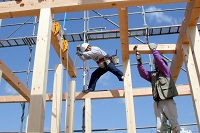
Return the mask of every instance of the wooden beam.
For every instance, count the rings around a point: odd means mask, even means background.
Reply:
[[[74,120],[75,104],[75,98],[76,86],[76,82],[74,80],[70,80],[72,81],[69,81],[68,88],[68,94],[66,104],[66,122],[65,133],[73,133],[74,131]]]
[[[88,10],[104,9],[109,8],[117,8],[133,6],[151,5],[158,4],[176,3],[179,2],[190,2],[193,0],[105,0],[107,1],[98,0],[92,1],[94,0],[86,0],[82,1],[78,0],[71,0],[66,2],[66,0],[34,0],[36,1],[30,0],[24,0],[22,1],[17,1],[1,2],[0,5],[0,18],[10,18],[26,16],[35,16],[35,14],[39,14],[40,9],[45,8],[51,8],[53,14],[65,12],[74,12]]]
[[[61,125],[62,111],[62,96],[63,80],[63,69],[62,64],[57,64],[55,67],[54,77],[53,94],[54,95],[52,103],[52,107],[51,122],[51,133],[60,133],[61,129]]]
[[[129,58],[129,45],[128,30],[128,11],[127,11],[128,9],[124,7],[125,8],[119,8],[118,11],[119,16],[119,20],[120,28],[119,26],[120,32],[120,40],[121,44],[122,56],[122,60],[130,59]]]
[[[181,45],[184,44],[188,44],[188,40],[186,35],[186,31],[188,26],[196,26],[197,24],[200,12],[200,1],[198,0],[193,1],[195,2],[189,2],[187,5],[185,12],[185,16],[183,21],[182,24],[179,35],[176,46],[176,54],[174,54],[171,65],[170,70],[174,81],[175,83],[177,79],[180,72],[181,66],[182,68],[183,60],[181,48]]]
[[[158,44],[157,49],[158,50],[160,54],[175,54],[175,50],[176,46],[175,44]],[[138,50],[140,54],[152,54],[151,49],[150,51],[148,45],[138,44],[140,45],[129,45],[129,54],[136,54],[136,52],[133,48],[136,46],[137,46],[137,50]]]
[[[76,92],[75,97],[76,100],[85,100],[86,98],[90,98],[94,100],[101,99],[121,98],[123,98],[125,97],[124,91],[123,89],[119,90],[112,90],[108,91],[92,92],[88,93]],[[28,101],[21,96],[19,95],[16,96],[0,96],[0,103],[15,103],[26,102]],[[152,96],[152,90],[149,86],[148,88],[134,88],[132,89],[132,93],[133,97],[137,97]],[[180,96],[192,95],[191,94],[189,85],[178,85],[177,87],[179,95]],[[46,100],[47,102],[51,102],[53,99],[53,94],[47,94],[46,96]],[[65,101],[67,97],[68,94],[67,93],[63,93],[62,96],[62,100]]]
[[[43,133],[44,129],[45,106],[46,104],[46,90],[47,86],[48,70],[49,61],[50,45],[51,32],[52,24],[52,18],[51,9],[49,8],[44,8],[46,9],[41,9],[38,29],[37,44],[36,43],[35,58],[33,71],[32,82],[31,94],[29,110],[29,115],[27,125],[27,133],[32,132]]]
[[[128,8],[126,7],[122,7],[124,8],[118,8],[119,19],[120,29],[120,38],[122,54],[123,66],[124,75],[124,79],[125,97],[126,114],[127,128],[127,132],[130,133],[136,133],[135,115],[134,110],[134,104],[132,94],[130,93],[132,88],[131,73],[130,65],[129,52],[129,46],[128,29]]]
[[[3,62],[3,61],[0,60],[0,69],[2,72],[2,78],[6,81],[20,94],[28,101],[30,101],[30,91],[18,78]]]
[[[1,28],[2,20],[2,19],[0,19],[0,26]]]
[[[183,44],[182,47],[183,55],[184,59],[187,72],[189,83],[191,91],[191,93],[193,101],[194,108],[196,116],[197,125],[199,130],[200,130],[200,89],[199,89],[200,87],[197,76],[196,69],[195,69],[193,57],[192,52],[190,47],[191,46],[187,44]]]
[[[124,85],[125,101],[126,113],[127,129],[127,133],[136,133],[136,127],[135,118],[134,101],[132,94],[131,95],[132,89],[131,73],[130,64],[130,59],[125,59],[127,60],[123,60],[123,64],[124,76]]]
[[[199,52],[200,48],[200,39],[198,30],[197,26],[189,26],[187,30],[187,34],[189,41],[190,46],[191,48],[194,61],[197,74],[197,77],[200,84],[200,56]]]
[[[91,104],[91,99],[90,98],[86,98],[85,101],[85,132],[88,133],[92,133],[92,119]]]
[[[75,78],[76,76],[76,68],[68,52],[67,51],[63,52],[62,53],[63,46],[63,42],[59,33],[57,36],[54,36],[53,31],[54,31],[52,28],[51,37],[51,42],[57,54],[62,61],[63,66],[65,67],[68,72],[68,74],[69,74],[71,78]]]

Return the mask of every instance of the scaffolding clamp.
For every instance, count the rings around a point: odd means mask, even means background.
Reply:
[[[60,24],[59,23],[55,21],[54,23],[53,21],[53,32],[54,36],[57,36],[60,30]]]
[[[63,39],[62,41],[63,45],[62,53],[63,51],[63,53],[67,51],[65,50],[68,50],[68,41]]]

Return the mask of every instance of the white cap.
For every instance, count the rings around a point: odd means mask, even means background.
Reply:
[[[84,52],[88,46],[90,44],[86,43],[83,43],[81,46],[81,51]]]

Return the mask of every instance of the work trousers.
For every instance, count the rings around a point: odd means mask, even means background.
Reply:
[[[172,99],[165,99],[167,100],[163,100],[154,102],[154,112],[156,117],[157,127],[157,133],[166,133],[168,132],[161,132],[162,124],[162,123],[167,121],[167,119],[168,119],[171,125],[172,131],[172,133],[180,133],[180,125],[178,123],[178,119],[177,121],[178,116],[177,113],[176,104],[174,100]]]
[[[116,67],[111,61],[107,66],[106,68],[100,68],[100,67],[98,68],[92,73],[88,88],[88,89],[93,90],[95,90],[96,84],[99,78],[108,71],[109,71],[115,75],[116,75],[119,80],[120,81],[124,80],[122,79],[123,73],[118,69]]]

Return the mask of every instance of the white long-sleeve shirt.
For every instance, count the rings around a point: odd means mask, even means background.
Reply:
[[[100,59],[107,55],[107,53],[98,47],[94,46],[91,46],[91,50],[86,52],[83,52],[83,55],[79,57],[83,60],[87,60],[92,59],[96,62],[100,60],[98,59]]]

